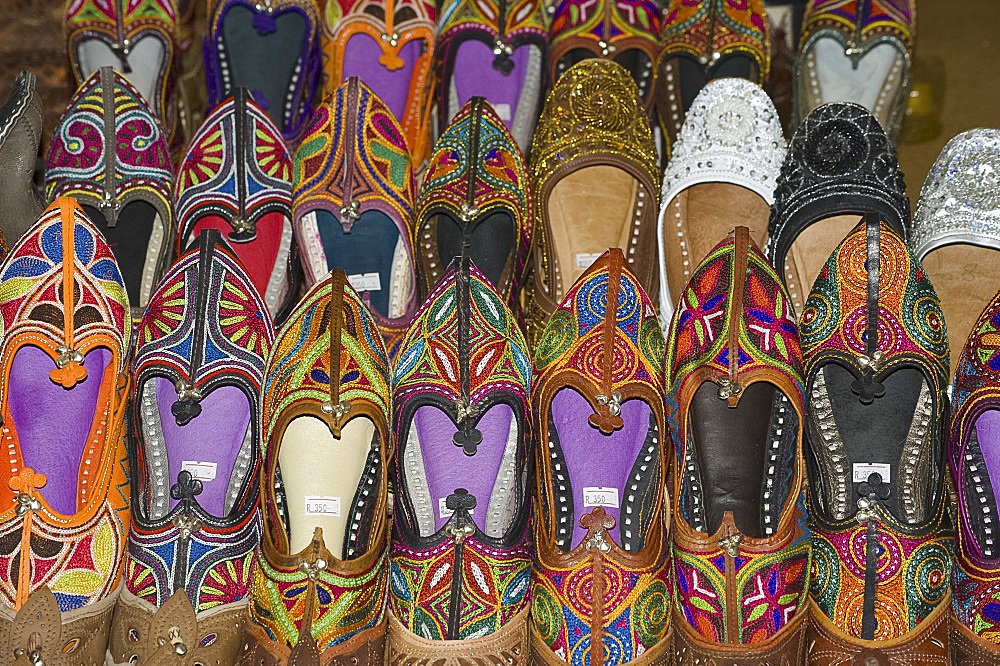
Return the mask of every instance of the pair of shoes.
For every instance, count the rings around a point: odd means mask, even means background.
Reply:
[[[232,663],[239,653],[249,598],[251,565],[260,541],[259,475],[260,465],[260,393],[266,361],[275,337],[266,306],[236,254],[216,229],[205,229],[165,275],[139,324],[133,368],[135,391],[128,462],[132,477],[131,520],[124,570],[125,587],[119,597],[111,630],[109,650],[113,664],[163,663],[181,653],[194,663]]]

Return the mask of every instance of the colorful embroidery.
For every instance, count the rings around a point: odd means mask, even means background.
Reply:
[[[131,50],[147,39],[156,40],[162,49],[160,68],[154,82],[154,96],[146,101],[154,111],[165,130],[171,144],[180,139],[175,96],[173,89],[175,69],[174,59],[176,26],[175,3],[168,0],[131,0],[127,2],[103,0],[69,0],[64,27],[71,65],[79,85],[92,76],[93,72],[83,71],[78,52],[85,40],[97,39],[124,61],[128,58]]]
[[[831,28],[841,34],[844,41],[856,48],[862,47],[869,39],[887,35],[899,39],[909,51],[913,45],[913,30],[915,23],[915,12],[911,7],[911,0],[872,0],[865,5],[866,15],[862,17],[861,8],[855,0],[815,0],[803,20],[800,42],[800,52],[814,34],[825,28]]]
[[[452,257],[439,257],[437,243],[426,242],[433,234],[437,213],[446,212],[464,225],[463,234],[471,235],[474,221],[504,211],[512,218],[515,237],[511,241],[511,257],[506,261],[502,283],[496,285],[501,297],[516,314],[520,312],[519,298],[520,286],[525,275],[533,228],[532,197],[524,160],[509,131],[487,102],[481,98],[474,98],[462,108],[435,144],[421,187],[418,208],[415,244],[421,247],[423,256],[424,288],[428,293],[437,282]]]
[[[766,81],[770,64],[770,40],[764,4],[759,0],[672,0],[665,14],[664,25],[660,40],[660,61],[684,53],[691,55],[705,65],[733,52],[745,53],[757,62],[760,81]]]

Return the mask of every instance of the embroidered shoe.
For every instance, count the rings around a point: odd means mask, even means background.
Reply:
[[[289,310],[297,294],[292,264],[293,234],[291,215],[291,160],[279,130],[261,108],[249,98],[246,90],[237,87],[232,97],[224,101],[210,113],[194,136],[178,171],[175,190],[177,225],[176,248],[179,255],[191,244],[203,229],[217,229],[223,234],[243,265],[256,289],[263,297],[271,317],[278,317]]]
[[[33,662],[59,666],[103,663],[122,570],[126,531],[130,521],[129,492],[123,426],[130,384],[125,361],[131,325],[128,295],[110,247],[72,198],[58,198],[13,248],[0,269],[0,318],[3,332],[0,342],[2,433],[10,462],[0,469],[3,509],[0,513],[0,603],[9,652]]]
[[[81,85],[104,67],[113,69],[125,78],[148,104],[163,128],[169,145],[179,148],[183,137],[177,119],[177,102],[174,85],[177,71],[175,34],[176,24],[175,3],[168,0],[123,1],[81,0],[67,3],[64,31],[71,66],[77,85]]]
[[[783,279],[796,313],[801,314],[808,291],[836,246],[858,223],[865,212],[872,212],[905,239],[909,237],[910,211],[903,175],[899,168],[895,150],[877,120],[862,107],[852,104],[831,103],[818,108],[802,121],[792,137],[778,180],[769,222],[766,254]]]
[[[1000,130],[978,129],[958,134],[946,144],[925,179],[916,208],[910,244],[939,295],[952,340],[963,341],[968,339],[983,307],[992,300],[994,287],[1000,283],[997,261],[1000,255],[1000,205],[990,181],[995,170],[1000,170]]]
[[[771,101],[759,86],[742,79],[726,78],[710,82],[702,90],[689,110],[665,171],[658,224],[660,318],[665,326],[669,324],[674,302],[691,277],[693,268],[736,223],[748,227],[753,241],[762,244],[765,239],[774,190],[786,147],[777,113]]]
[[[133,413],[134,432],[130,442],[130,467],[133,476],[132,517],[125,568],[125,587],[117,604],[109,651],[115,664],[164,662],[160,650],[178,651],[193,663],[233,663],[238,655],[249,597],[251,563],[260,540],[259,485],[259,399],[266,358],[275,337],[265,305],[233,250],[225,243],[217,229],[204,230],[164,277],[140,323],[133,369],[136,391]],[[170,635],[171,626],[182,628]]]
[[[665,12],[656,63],[656,110],[661,129],[672,147],[685,121],[685,116],[701,90],[709,81],[725,77],[742,78],[760,86],[768,80],[771,57],[771,34],[762,0],[746,0],[739,2],[728,0],[671,0]]]
[[[517,320],[483,273],[463,254],[452,265],[422,306],[404,340],[394,374],[395,435],[399,444],[396,460],[394,528],[390,557],[390,663],[458,665],[473,657],[495,663],[526,664],[530,563],[530,504],[527,487],[531,435],[528,414],[530,370],[527,348]]]
[[[60,120],[48,149],[46,160],[46,195],[50,201],[68,195],[77,200],[113,250],[127,289],[130,303],[134,306],[133,317],[138,320],[170,258],[174,232],[172,200],[172,164],[166,140],[158,123],[135,88],[123,77],[108,66],[95,73],[78,89]]]
[[[534,137],[530,165],[531,184],[535,205],[533,276],[525,295],[529,342],[534,348],[549,317],[568,289],[608,247],[622,246],[631,272],[654,301],[658,298],[658,283],[654,251],[660,177],[652,134],[635,84],[624,67],[605,60],[591,59],[569,68],[549,94]]]
[[[424,176],[417,208],[417,227],[415,235],[419,253],[418,271],[421,293],[430,294],[452,260],[464,251],[495,288],[509,308],[521,319],[520,292],[525,276],[533,229],[532,197],[525,164],[521,153],[503,122],[484,98],[473,98],[458,114],[436,143]]]
[[[958,362],[953,392],[954,405],[948,446],[950,467],[957,493],[958,523],[955,566],[952,582],[953,615],[950,642],[952,663],[968,666],[986,666],[1000,661],[1000,633],[997,612],[1000,606],[997,596],[1000,579],[1000,553],[996,540],[998,510],[996,489],[1000,488],[997,428],[999,411],[997,407],[1000,394],[1000,365],[997,358],[997,332],[1000,327],[1000,294],[996,294],[975,323]]]
[[[554,86],[568,69],[582,60],[593,58],[612,60],[625,68],[634,80],[647,113],[651,112],[655,79],[653,67],[657,56],[657,41],[662,19],[661,10],[654,0],[560,0],[554,7],[550,29],[550,85]]]
[[[806,450],[812,554],[810,625],[808,660],[810,664],[842,664],[852,659],[904,665],[947,663],[949,592],[954,546],[951,524],[945,513],[945,436],[947,425],[948,338],[935,291],[901,237],[874,214],[870,214],[843,240],[820,272],[800,318],[800,332],[806,372]]]
[[[305,664],[354,664],[382,666],[385,646],[386,615],[385,608],[388,582],[387,465],[392,453],[388,422],[391,395],[388,361],[376,323],[339,268],[309,289],[280,332],[268,362],[262,401],[263,473],[262,480],[263,536],[252,576],[250,616],[241,665]]]
[[[635,276],[628,271],[622,252],[615,247],[600,256],[569,291],[548,322],[535,353],[532,401],[537,437],[536,508],[531,637],[533,663],[551,665],[571,663],[651,665],[667,663],[670,644],[671,577],[668,500],[665,491],[663,336],[651,303]],[[615,312],[606,312],[606,303],[617,303]]]
[[[674,525],[673,544],[678,605],[675,613],[674,656],[678,664],[726,663],[748,666],[763,663],[801,664],[804,660],[810,547],[803,495],[805,468],[801,453],[803,416],[802,357],[790,302],[779,278],[751,238],[747,227],[739,227],[713,249],[699,265],[678,301],[668,336],[666,367],[676,470],[672,488]]]
[[[37,194],[33,183],[36,160],[43,127],[43,111],[36,89],[36,77],[32,72],[22,71],[18,75],[10,89],[7,99],[0,108],[0,200],[4,204],[0,212],[0,258],[6,253],[10,244],[15,243],[38,217],[46,205]]]
[[[484,97],[510,131],[522,153],[528,151],[544,98],[548,73],[548,37],[545,11],[542,0],[493,0],[483,3],[472,0],[450,0],[443,7],[438,35],[436,60],[440,64],[437,96],[438,128],[445,128],[467,103],[475,97]]]
[[[831,102],[853,102],[869,109],[895,143],[902,123],[911,82],[911,58],[916,24],[915,0],[815,0],[809,4],[803,19],[799,51],[795,65],[794,107],[797,119],[803,118],[820,105]]]
[[[319,10],[315,0],[219,0],[211,10],[208,19],[208,32],[204,44],[205,68],[208,81],[209,108],[214,108],[233,93],[234,88],[246,88],[254,100],[271,118],[289,144],[296,144],[310,115],[320,76],[321,56],[319,41]]]
[[[325,96],[330,97],[352,77],[357,77],[386,105],[400,126],[411,153],[413,166],[419,171],[425,163],[431,147],[431,111],[433,83],[432,63],[436,36],[435,3],[427,0],[327,0],[322,34],[326,75]]]
[[[293,192],[295,230],[307,283],[321,280],[333,268],[342,268],[374,316],[392,359],[418,305],[411,237],[416,190],[406,140],[392,113],[364,83],[352,77],[318,108],[295,156]]]

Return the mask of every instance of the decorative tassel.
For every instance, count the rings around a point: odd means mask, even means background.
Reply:
[[[50,372],[50,378],[53,382],[62,386],[66,389],[72,388],[87,377],[87,369],[82,365],[84,358],[82,353],[64,346],[60,346],[55,350],[60,354],[56,360],[57,368]]]

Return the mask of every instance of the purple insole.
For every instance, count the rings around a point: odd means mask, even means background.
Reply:
[[[619,508],[624,497],[628,479],[635,462],[645,445],[651,410],[648,404],[639,399],[627,400],[621,406],[621,416],[624,422],[623,427],[606,436],[588,422],[593,409],[585,398],[576,390],[567,387],[559,390],[553,398],[550,409],[567,468],[573,493],[574,511],[574,530],[571,548],[575,548],[588,533],[579,524],[580,518],[597,507],[584,505],[584,488],[617,488]],[[617,535],[619,527],[620,509],[604,505],[605,511],[617,521],[612,533]]]
[[[982,413],[977,419],[975,423],[976,432],[979,444],[992,486],[996,490],[1000,490],[1000,411],[994,410],[989,410]]]
[[[404,61],[404,67],[391,71],[379,63],[379,59],[383,52],[378,43],[370,35],[360,33],[351,37],[346,44],[343,59],[342,81],[346,81],[350,76],[356,76],[370,88],[388,107],[401,124],[406,110],[414,67],[423,50],[423,40],[414,40],[399,48],[398,57]]]
[[[8,400],[24,463],[27,467],[45,475],[47,481],[41,493],[52,508],[63,515],[73,515],[77,510],[78,477],[81,461],[97,411],[99,395],[106,368],[113,357],[107,348],[94,348],[86,355],[83,365],[87,372],[86,378],[68,390],[54,382],[49,375],[57,365],[44,350],[29,345],[18,349],[11,364]]]
[[[213,480],[202,479],[203,492],[197,496],[198,503],[213,516],[222,517],[225,512],[225,500],[230,478],[250,421],[250,406],[245,393],[235,386],[220,386],[209,393],[200,401],[201,413],[183,426],[178,426],[170,408],[178,397],[173,382],[161,377],[154,377],[156,396],[168,462],[169,484],[174,485],[185,460],[209,464],[198,467],[211,477],[212,471],[211,464],[215,464]],[[178,503],[171,497],[170,509]]]
[[[480,96],[486,99],[509,128],[515,117],[525,79],[531,49],[538,48],[531,45],[523,45],[515,50],[511,57],[514,67],[510,74],[506,75],[492,66],[494,56],[492,47],[477,39],[467,39],[460,44],[456,53],[453,74],[453,84],[457,94],[459,109],[475,96]]]
[[[453,436],[458,430],[451,418],[439,408],[429,405],[420,406],[415,413],[412,427],[416,429],[435,517],[435,531],[440,530],[446,523],[451,514],[442,516],[439,508],[442,498],[446,498],[460,488],[465,489],[478,500],[471,516],[478,527],[485,532],[485,518],[509,436],[513,411],[509,405],[501,403],[493,406],[483,415],[476,426],[484,437],[474,456],[467,456],[461,447],[454,444]]]

